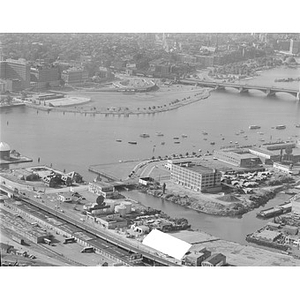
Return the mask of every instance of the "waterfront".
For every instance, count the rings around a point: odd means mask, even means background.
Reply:
[[[190,153],[199,149],[203,152],[210,151],[229,144],[230,141],[246,145],[253,144],[260,144],[261,135],[248,129],[249,125],[256,124],[261,126],[260,132],[264,132],[265,141],[275,140],[280,138],[284,140],[299,134],[299,129],[294,126],[300,123],[300,102],[290,95],[286,94],[279,94],[274,97],[266,97],[262,92],[252,91],[248,94],[240,94],[234,90],[213,92],[208,99],[194,103],[176,110],[162,113],[136,116],[108,116],[100,115],[92,116],[81,114],[39,111],[23,107],[1,111],[1,139],[9,144],[12,149],[16,149],[25,155],[33,158],[35,165],[40,156],[42,164],[51,164],[60,169],[66,169],[67,172],[75,170],[82,174],[86,180],[92,180],[95,175],[88,172],[88,166],[101,163],[116,162],[120,160],[148,158],[152,156]],[[256,219],[256,214],[261,208],[248,213],[239,219],[210,216],[195,212],[151,196],[133,192],[132,197],[146,205],[158,208],[173,216],[187,218],[193,227],[228,240],[245,243],[245,235],[263,226],[268,221]],[[274,79],[299,75],[299,70],[282,68],[278,70],[269,71],[254,79],[252,83],[257,83],[276,86]],[[283,202],[282,196],[270,201],[266,207],[274,206]],[[279,124],[285,124],[287,128],[281,131],[272,128]],[[151,138],[143,139],[138,136],[145,131]],[[173,137],[180,136],[180,144],[174,144]],[[289,87],[297,87],[297,82],[287,83]],[[130,145],[127,141],[137,141],[137,145]],[[206,142],[201,131],[207,131]],[[157,136],[155,132],[162,132],[165,136]],[[235,135],[241,130],[245,130],[244,134]],[[181,134],[186,134],[188,138],[181,138]],[[116,143],[116,139],[122,139],[122,143]],[[284,83],[277,83],[281,86],[287,87]],[[249,85],[253,80],[248,80]],[[211,145],[212,140],[216,145]],[[248,136],[246,141],[244,135]]]

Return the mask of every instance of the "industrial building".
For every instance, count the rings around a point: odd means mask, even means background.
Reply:
[[[118,192],[116,192],[114,186],[107,183],[96,181],[98,182],[90,182],[89,185],[89,191],[98,195],[100,195],[104,197],[105,198],[112,198],[118,194]]]
[[[211,251],[210,251],[205,248],[202,249],[196,252],[190,253],[185,256],[183,260],[185,265],[188,266],[201,266],[201,263],[205,260],[211,256]]]
[[[145,245],[174,258],[181,261],[184,256],[189,250],[192,246],[192,245],[184,241],[162,232],[160,230],[154,229],[145,237],[142,243]]]
[[[171,172],[171,179],[174,183],[178,184],[195,191],[200,192],[216,192],[221,191],[221,172],[215,169],[208,168],[194,162],[188,161],[176,162],[172,161]]]
[[[238,167],[245,168],[251,168],[259,166],[262,162],[259,157],[256,156],[252,154],[247,150],[238,148],[236,149],[231,149],[215,150],[213,154],[215,158],[219,160]]]
[[[222,266],[226,264],[226,256],[220,253],[216,253],[214,254],[205,260],[201,263],[201,266],[207,266],[211,267],[216,266]]]
[[[112,214],[114,215],[109,215],[98,217],[92,217],[87,215],[87,221],[91,220],[95,225],[100,225],[100,227],[109,229],[122,228],[126,228],[127,226],[127,220],[123,218],[120,215],[116,214]]]

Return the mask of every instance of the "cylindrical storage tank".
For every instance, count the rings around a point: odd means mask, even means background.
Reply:
[[[126,209],[126,214],[129,214],[131,212],[132,204],[132,203],[127,201],[123,201],[122,203],[123,207],[124,205]]]
[[[122,216],[125,216],[126,214],[126,207],[122,205],[119,205],[115,206],[115,213],[119,213],[121,217]]]

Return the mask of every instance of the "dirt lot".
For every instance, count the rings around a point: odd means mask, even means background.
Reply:
[[[248,245],[241,245],[236,243],[223,240],[214,237],[202,232],[193,231],[183,231],[175,233],[171,233],[172,236],[179,238],[189,243],[195,243],[190,250],[195,251],[204,247],[213,253],[220,252],[226,256],[226,259],[229,264],[240,266],[300,266],[300,260],[292,257],[288,255],[272,251],[266,250]]]

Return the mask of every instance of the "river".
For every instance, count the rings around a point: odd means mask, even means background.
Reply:
[[[99,115],[93,116],[80,114],[55,112],[37,111],[33,109],[22,107],[1,111],[1,140],[7,143],[22,154],[33,158],[33,166],[40,156],[42,164],[50,164],[54,167],[68,171],[76,170],[83,175],[86,180],[92,180],[95,176],[88,172],[88,165],[112,162],[120,160],[146,158],[153,156],[196,152],[201,148],[203,152],[213,150],[225,145],[229,145],[230,141],[245,145],[262,143],[262,137],[267,141],[291,138],[295,140],[300,130],[294,126],[300,123],[300,102],[288,94],[280,93],[273,97],[267,97],[261,91],[251,91],[247,94],[239,94],[235,89],[223,91],[216,91],[206,100],[200,101],[173,111],[149,115],[111,116]],[[258,220],[255,216],[258,209],[247,214],[240,218],[228,218],[211,216],[185,209],[177,205],[146,195],[135,192],[132,197],[149,206],[156,207],[173,216],[187,218],[192,226],[224,239],[244,243],[245,235],[261,227],[266,221]],[[274,86],[290,87],[295,88],[299,87],[299,82],[285,83],[274,83],[275,78],[299,77],[300,69],[281,68],[262,72],[259,76],[246,83]],[[283,202],[284,194],[268,203],[267,207]],[[256,130],[249,130],[248,126],[255,124],[260,125],[263,136],[258,134]],[[181,144],[174,144],[173,137],[186,134],[188,138],[180,138]],[[272,127],[281,124],[287,125],[285,130],[277,130]],[[151,137],[144,139],[139,137],[140,133],[148,133]],[[155,133],[159,131],[164,132],[164,137],[158,137]],[[207,141],[205,141],[201,131],[207,131]],[[131,145],[126,142],[136,140],[138,145]],[[124,143],[116,143],[116,139],[122,139]],[[237,135],[240,130],[244,129],[245,133]],[[210,145],[211,140],[215,142],[214,146]]]

